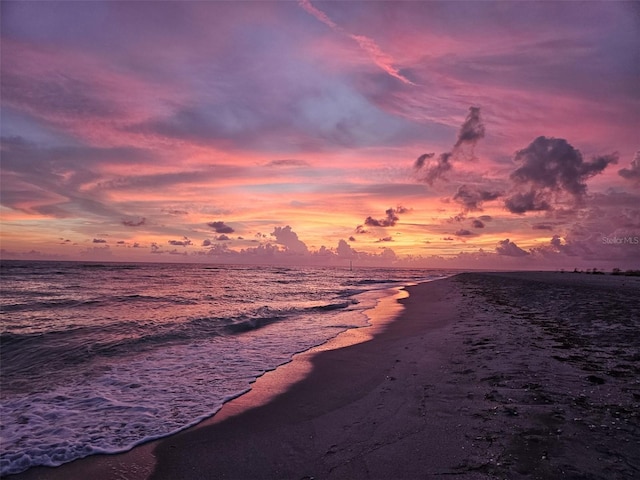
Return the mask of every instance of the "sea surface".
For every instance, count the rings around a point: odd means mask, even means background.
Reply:
[[[365,313],[383,296],[393,294],[400,287],[445,276],[452,272],[404,269],[338,268],[307,268],[244,266],[3,261],[0,265],[0,475],[20,472],[37,465],[54,466],[93,454],[122,452],[146,441],[173,434],[213,415],[225,402],[248,391],[253,381],[265,372],[291,360],[293,355],[321,344],[345,330],[369,325]]]

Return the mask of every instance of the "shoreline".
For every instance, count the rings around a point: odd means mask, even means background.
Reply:
[[[395,320],[404,307],[397,301],[408,295],[405,290],[408,286],[389,287],[378,292],[387,292],[379,297],[375,306],[363,312],[368,318],[368,325],[345,330],[322,344],[313,347],[293,355],[289,361],[263,373],[250,384],[250,390],[228,400],[217,412],[195,424],[174,433],[142,443],[125,452],[104,454],[95,454],[68,462],[55,467],[43,466],[36,466],[20,473],[1,477],[13,480],[66,480],[70,478],[86,478],[90,476],[95,480],[109,480],[113,478],[121,478],[129,480],[140,480],[149,478],[153,471],[156,463],[154,450],[158,444],[165,440],[181,434],[217,423],[228,417],[234,416],[268,402],[305,377],[311,369],[311,358],[321,352],[343,348],[366,341],[387,324]],[[427,283],[442,279],[438,278],[422,282]]]
[[[623,479],[640,475],[640,339],[636,339],[640,319],[639,278],[590,276],[544,272],[513,272],[509,273],[467,273],[406,288],[408,297],[393,300],[389,306],[403,310],[392,321],[373,327],[370,337],[344,348],[320,348],[299,354],[290,362],[260,377],[248,393],[226,403],[214,417],[183,432],[137,447],[125,454],[89,457],[57,468],[38,467],[8,478],[21,480],[74,478],[113,479],[310,479],[413,479],[452,475],[465,480],[479,478],[556,478]],[[346,332],[367,331],[372,326]]]

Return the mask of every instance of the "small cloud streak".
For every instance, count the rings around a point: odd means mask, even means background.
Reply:
[[[408,85],[415,85],[412,81],[402,75],[394,65],[395,61],[391,56],[382,51],[374,40],[366,36],[353,34],[346,31],[332,20],[323,12],[311,4],[310,0],[299,0],[299,5],[306,11],[336,32],[343,34],[358,44],[361,50],[367,53],[374,63],[378,67],[389,75]]]
[[[146,218],[142,218],[139,220],[123,220],[122,223],[124,226],[131,227],[136,227],[140,226],[145,225],[146,222]]]
[[[553,226],[549,224],[545,224],[543,223],[541,224],[536,224],[532,225],[532,229],[535,230],[546,230],[550,231],[553,230]]]
[[[192,245],[192,241],[188,238],[186,236],[181,240],[170,240],[169,239],[168,244],[174,246],[180,246],[185,247],[191,245]]]

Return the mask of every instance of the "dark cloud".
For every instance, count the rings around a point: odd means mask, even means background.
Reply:
[[[191,245],[192,241],[186,237],[182,237],[184,238],[181,240],[170,240],[169,239],[168,244],[174,246],[181,246],[185,247]]]
[[[532,229],[537,230],[553,230],[553,226],[548,224],[534,224],[533,226],[532,224]]]
[[[569,256],[576,256],[577,252],[575,248],[563,241],[563,239],[558,235],[554,235],[550,240],[548,244],[532,249],[532,253],[540,255],[549,258],[557,257],[558,254],[561,254]]]
[[[202,242],[201,246],[206,247],[211,246],[212,243],[210,239],[206,239]]]
[[[510,256],[515,257],[520,257],[525,256],[530,254],[519,247],[513,242],[511,242],[508,238],[499,242],[496,248],[496,252],[500,255]]]
[[[441,240],[449,241],[453,241],[455,239],[451,237],[445,237]]]
[[[469,107],[469,113],[459,131],[457,140],[454,146],[456,148],[466,144],[473,146],[481,139],[485,137],[485,128],[480,116],[480,107]]]
[[[396,207],[398,208],[390,208],[385,211],[386,218],[378,220],[370,216],[366,218],[364,224],[368,226],[379,227],[394,227],[399,220],[398,214],[402,214],[406,213],[410,210],[401,206]],[[366,233],[364,232],[357,232],[360,233]]]
[[[456,237],[457,236],[471,236],[475,234],[469,230],[465,229],[461,229],[455,232]]]
[[[364,228],[364,226],[363,225],[358,225],[355,230],[356,233],[359,234],[365,234],[369,232]]]
[[[545,211],[553,209],[542,192],[537,192],[533,190],[525,193],[513,193],[509,198],[505,199],[505,207],[512,213],[522,214],[528,211]]]
[[[624,168],[619,170],[618,173],[620,176],[628,180],[633,181],[640,184],[640,151],[637,151],[634,158],[631,163],[629,168]]]
[[[118,246],[119,245],[123,245],[127,242],[120,240],[122,241],[117,241]]]
[[[485,225],[482,221],[478,219],[474,219],[472,222],[472,227],[475,228],[484,228],[485,226]]]
[[[435,153],[426,153],[417,158],[417,159],[414,164],[414,168],[418,170],[422,168],[427,160],[433,158],[435,155]]]
[[[136,221],[132,220],[123,220],[122,223],[124,226],[133,227],[141,226],[145,224],[146,222],[146,218],[142,218],[142,219]]]
[[[491,216],[487,215],[482,215],[478,217],[478,219],[484,222],[489,222],[493,220],[493,218]]]
[[[388,237],[384,237],[377,240],[376,243],[393,242],[393,238],[390,236],[386,236]]]
[[[558,235],[554,235],[550,241],[550,244],[557,249],[561,249],[564,245],[563,246],[562,240]]]
[[[420,168],[426,170],[424,174],[418,179],[432,186],[436,179],[442,178],[444,174],[453,168],[450,161],[453,154],[451,152],[447,152],[440,155],[435,162],[430,162],[425,166],[424,160],[422,160]],[[423,155],[416,160],[416,165],[425,156]],[[426,158],[433,158],[432,153],[431,156]]]
[[[93,243],[98,244],[102,244],[107,243],[107,240],[98,238],[94,238],[92,242]]]
[[[503,194],[500,192],[485,190],[478,187],[470,186],[465,184],[460,186],[453,198],[453,200],[462,205],[466,212],[473,211],[482,210],[482,202],[494,200],[500,197]]]
[[[470,157],[473,158],[473,149],[478,141],[485,136],[485,128],[480,116],[480,107],[470,107],[468,114],[458,133],[457,139],[451,151],[440,154],[435,160],[435,153],[426,153],[420,156],[414,163],[414,169],[419,173],[418,178],[421,181],[431,185],[438,179],[443,178],[444,174],[453,168],[452,162],[465,153],[466,147],[471,148],[471,153]]]
[[[350,236],[348,240],[352,242],[356,242],[356,241],[355,237],[351,236]]]
[[[215,222],[211,222],[207,223],[208,226],[212,228],[216,231],[216,233],[222,234],[233,233],[234,229],[231,227],[227,225],[222,221],[213,221]]]
[[[221,241],[228,241],[231,239],[225,234],[221,234],[216,237],[216,240]]]
[[[576,203],[582,201],[587,189],[586,180],[602,172],[608,165],[617,163],[618,158],[617,154],[613,154],[595,157],[589,162],[584,161],[582,153],[563,139],[540,136],[533,141],[528,147],[517,152],[514,160],[521,165],[509,176],[516,186],[511,196],[505,200],[505,206],[513,213],[524,213],[528,211],[550,210],[555,199],[566,194],[570,195]]]

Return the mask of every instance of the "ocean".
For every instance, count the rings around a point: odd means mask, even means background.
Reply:
[[[248,391],[256,377],[291,360],[292,356],[327,341],[345,330],[369,325],[365,311],[375,306],[380,297],[393,294],[403,286],[446,276],[452,272],[407,269],[275,267],[253,266],[2,261],[0,268],[0,442],[0,475],[17,473],[38,465],[56,466],[92,454],[122,452],[147,441],[173,434],[215,414],[225,402]]]

